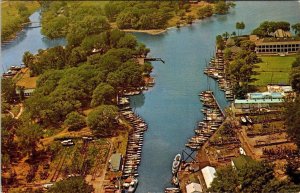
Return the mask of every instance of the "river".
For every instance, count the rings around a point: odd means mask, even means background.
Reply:
[[[152,74],[156,80],[156,84],[152,89],[139,96],[131,97],[131,104],[134,108],[136,113],[143,117],[148,124],[149,128],[145,134],[141,165],[139,168],[139,185],[136,193],[158,192],[162,192],[165,187],[170,186],[172,160],[176,154],[182,151],[188,138],[194,134],[193,131],[197,121],[202,120],[201,105],[198,96],[199,92],[208,88],[207,79],[203,72],[205,65],[205,59],[208,60],[213,53],[214,47],[215,35],[227,32],[231,33],[235,30],[235,23],[242,20],[246,26],[242,33],[247,34],[260,23],[267,20],[282,21],[288,21],[292,24],[296,23],[300,21],[300,2],[296,1],[287,1],[283,2],[277,1],[258,1],[252,2],[248,1],[236,2],[236,6],[228,15],[216,16],[197,22],[190,26],[179,29],[170,29],[166,33],[154,36],[140,33],[134,33],[140,41],[146,44],[151,50],[150,56],[163,58],[166,63],[153,62],[154,70]],[[64,39],[52,40],[43,37],[40,33],[38,28],[25,30],[16,41],[9,45],[2,46],[2,65],[7,66],[21,63],[23,52],[27,50],[36,53],[38,49],[50,47],[57,45],[65,45]],[[219,91],[215,81],[211,80],[209,85],[211,89],[215,91],[216,98],[223,108],[228,105],[224,98],[223,92]],[[38,14],[36,13],[30,18],[33,20],[38,19]]]

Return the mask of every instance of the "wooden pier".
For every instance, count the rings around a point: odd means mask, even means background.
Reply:
[[[213,93],[212,96],[219,109],[225,119],[225,114],[223,110],[216,99]]]

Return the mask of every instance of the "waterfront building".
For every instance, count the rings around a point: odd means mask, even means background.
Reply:
[[[257,54],[272,55],[284,55],[293,54],[297,53],[300,49],[300,40],[293,38],[287,37],[283,37],[279,38],[271,37],[259,38],[258,36],[254,35],[249,35],[250,41],[251,41],[255,43],[256,47],[255,46],[255,51]]]
[[[246,111],[251,109],[255,109],[268,108],[273,106],[277,106],[282,105],[283,101],[284,103],[284,99],[236,99],[232,104],[232,110],[234,110],[236,112],[241,111],[239,110]]]
[[[109,164],[110,170],[116,172],[121,170],[122,157],[121,153],[114,153],[113,155],[112,153],[111,159],[110,157]]]
[[[189,193],[202,193],[203,191],[203,190],[200,184],[196,183],[191,183],[187,185],[186,186],[186,192]]]
[[[36,87],[36,82],[38,78],[39,77],[31,77],[30,74],[30,70],[27,68],[23,68],[15,75],[14,79],[16,82],[16,94],[20,95],[19,94],[23,93],[24,98],[25,97],[29,97],[34,91]]]
[[[247,99],[252,99],[256,100],[261,99],[283,99],[284,97],[285,96],[281,93],[277,92],[262,92],[260,93],[247,93]]]
[[[205,166],[207,167],[204,167],[201,171],[205,181],[206,187],[209,188],[211,187],[211,184],[213,180],[216,176],[214,175],[216,175],[216,171],[214,167],[209,166]]]

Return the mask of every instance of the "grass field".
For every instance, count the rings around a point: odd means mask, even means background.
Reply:
[[[295,59],[296,56],[283,56],[285,57],[279,56],[264,56],[259,58],[263,59],[262,60],[262,62],[256,65],[260,67],[254,70],[260,73],[259,75],[254,76],[254,78],[259,79],[252,84],[259,86],[263,86],[272,83],[288,83],[289,81],[289,74],[291,70],[291,65]]]

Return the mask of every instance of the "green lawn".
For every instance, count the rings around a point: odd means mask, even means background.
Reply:
[[[263,59],[262,60],[262,62],[256,65],[260,67],[254,70],[260,73],[260,74],[253,77],[259,79],[252,84],[259,86],[263,86],[266,85],[270,83],[288,83],[289,81],[289,74],[291,69],[291,65],[293,61],[294,61],[296,56],[264,56],[259,58]]]

